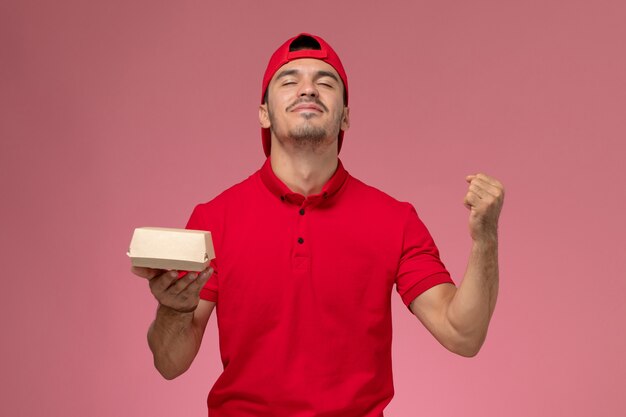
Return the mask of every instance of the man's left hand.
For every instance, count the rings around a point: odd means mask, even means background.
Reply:
[[[470,210],[469,227],[471,237],[474,241],[497,240],[497,235],[498,221],[504,199],[504,187],[498,180],[482,173],[471,175],[467,175],[466,180],[469,184],[469,188],[464,200],[464,205]]]

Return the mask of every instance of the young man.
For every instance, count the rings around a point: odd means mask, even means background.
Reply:
[[[338,158],[345,132],[350,126],[347,76],[337,55],[322,38],[303,33],[285,42],[271,57],[264,77],[259,117],[267,160],[259,171],[194,210],[186,227],[212,231],[216,255],[211,267],[199,274],[190,273],[178,280],[178,273],[134,267],[134,273],[149,280],[151,290],[159,302],[156,318],[149,330],[148,339],[157,369],[168,380],[186,372],[198,351],[209,316],[217,305],[220,348],[224,370],[208,395],[209,416],[292,416],[380,417],[393,396],[391,357],[391,296],[394,284],[406,306],[446,349],[464,356],[475,356],[484,341],[496,301],[498,289],[497,228],[504,192],[500,182],[483,174],[469,175],[465,204],[470,211],[469,227],[473,244],[463,282],[457,289],[440,259],[437,247],[411,204],[400,202],[350,176]]]

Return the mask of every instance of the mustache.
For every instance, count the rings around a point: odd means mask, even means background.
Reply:
[[[287,107],[286,111],[291,111],[292,109],[298,105],[305,103],[311,103],[315,104],[327,112],[328,110],[326,106],[317,98],[311,99],[302,98],[298,99],[293,103]]]

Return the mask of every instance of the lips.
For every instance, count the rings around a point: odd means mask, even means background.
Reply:
[[[292,104],[288,106],[286,110],[292,112],[308,111],[312,111],[321,113],[328,110],[324,104],[320,101],[316,99],[311,99],[301,98]]]
[[[322,110],[319,106],[312,104],[306,103],[308,104],[301,104],[296,106],[291,110],[294,111],[298,111],[305,110],[303,111],[310,110],[315,111],[322,112]]]

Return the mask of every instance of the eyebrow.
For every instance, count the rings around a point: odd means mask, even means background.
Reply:
[[[298,71],[294,69],[290,69],[292,70],[285,70],[280,73],[276,78],[276,80],[277,80],[284,77],[298,73]]]
[[[337,77],[332,72],[328,71],[323,71],[323,70],[317,72],[317,78],[320,78],[325,76],[329,77],[333,79],[337,82],[339,83],[339,81]]]
[[[333,79],[337,82],[339,83],[339,80],[336,75],[329,71],[321,70],[316,72],[316,78],[327,77],[329,77]],[[288,69],[290,70],[285,70],[280,73],[276,78],[277,81],[281,78],[292,75],[297,75],[300,71],[296,69]]]

